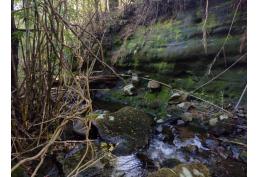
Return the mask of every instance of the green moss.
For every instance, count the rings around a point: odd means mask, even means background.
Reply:
[[[196,83],[195,82],[192,77],[186,77],[188,78],[183,78],[177,79],[176,78],[175,83],[174,85],[178,88],[180,88],[186,90],[192,90]]]
[[[158,116],[163,117],[165,116],[167,112],[166,111],[167,104],[170,97],[170,89],[163,87],[160,92],[150,92],[146,90],[140,91],[138,91],[137,95],[132,97],[130,97],[123,95],[122,91],[118,90],[113,90],[111,94],[111,96],[114,100],[112,101],[117,101],[122,102],[135,107],[143,109],[145,112]]]
[[[179,24],[181,24],[181,21],[173,21],[167,20],[167,21],[155,23],[156,24],[146,27],[142,26],[137,29],[132,37],[125,41],[121,47],[122,49],[120,54],[122,58],[127,56],[132,55],[132,58],[140,58],[140,60],[150,60],[158,58],[163,58],[166,46],[172,41],[178,41],[182,39],[182,31],[180,27],[179,29]]]
[[[14,177],[28,177],[28,174],[27,176],[23,168],[19,167],[17,169],[12,172],[11,176]]]
[[[105,115],[103,119],[96,119],[96,125],[100,134],[101,138],[117,145],[114,151],[123,154],[123,155],[131,153],[135,150],[139,148],[144,147],[148,142],[149,136],[152,131],[151,127],[153,123],[152,119],[145,113],[132,107],[127,106],[122,108],[116,112]]]
[[[175,65],[174,63],[160,62],[159,63],[155,63],[149,66],[151,69],[153,68],[152,72],[154,72],[154,71],[159,73],[161,74],[172,73],[174,70]]]

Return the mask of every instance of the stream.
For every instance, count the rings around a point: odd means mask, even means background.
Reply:
[[[242,107],[238,110],[234,118],[230,120],[229,125],[220,125],[216,128],[209,130],[203,130],[198,123],[184,121],[173,115],[169,114],[168,110],[167,98],[170,92],[164,88],[158,93],[149,93],[139,85],[137,89],[139,90],[136,96],[128,97],[121,95],[122,83],[117,83],[110,93],[110,91],[99,92],[95,93],[93,101],[94,111],[102,119],[105,114],[109,112],[115,112],[127,105],[133,106],[141,109],[152,117],[155,121],[151,135],[146,146],[136,150],[129,154],[125,155],[113,154],[111,158],[106,160],[110,161],[108,166],[101,162],[96,164],[93,168],[79,174],[80,177],[147,177],[149,173],[156,171],[161,168],[173,168],[180,164],[186,164],[199,163],[207,166],[213,177],[242,177],[246,176],[246,146],[245,148],[247,132],[245,128],[246,124],[246,110]],[[78,144],[63,156],[68,162],[74,165],[71,159],[83,148],[83,144]],[[96,146],[103,144],[110,143],[95,135]],[[50,172],[46,176],[51,177],[58,176],[62,177],[62,175],[54,173],[52,168]],[[157,106],[150,105],[151,102],[157,102],[158,99],[159,105]],[[209,106],[203,109],[210,109],[209,113],[213,111]],[[109,116],[110,121],[115,118]],[[75,138],[83,140],[81,136]],[[144,81],[141,85],[147,85]],[[66,166],[61,163],[65,169]],[[195,106],[198,107],[197,103]]]

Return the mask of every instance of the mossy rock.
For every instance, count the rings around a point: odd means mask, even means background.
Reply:
[[[101,138],[111,143],[115,144],[115,148],[113,152],[117,154],[123,155],[127,155],[138,149],[147,145],[149,137],[152,131],[153,120],[145,113],[132,107],[127,106],[113,113],[106,114],[102,119],[97,119],[94,123],[97,128]]]
[[[14,177],[28,177],[28,176],[25,171],[22,167],[18,167],[17,169],[12,172],[11,176]]]
[[[241,39],[246,29],[246,11],[242,10],[238,11],[235,18],[234,25],[230,27],[231,22],[234,15],[234,11],[232,8],[233,1],[229,0],[225,1],[213,1],[209,8],[209,12],[205,27],[208,34],[207,39],[207,53],[204,49],[203,40],[203,28],[204,24],[203,13],[204,7],[199,3],[194,6],[190,9],[178,14],[176,18],[164,20],[157,20],[157,22],[150,25],[139,25],[136,29],[131,37],[123,41],[123,44],[119,47],[115,49],[119,51],[117,66],[124,68],[131,68],[164,75],[168,74],[173,75],[178,75],[179,72],[189,71],[199,75],[204,75],[208,66],[216,55],[226,40],[223,52],[227,55],[219,55],[213,68],[223,68],[226,56],[229,64],[235,61],[235,56],[241,55],[239,48],[241,45]],[[231,28],[231,34],[227,37],[229,28]],[[194,4],[194,1],[188,1],[187,4]],[[247,51],[245,46],[242,52]],[[185,64],[181,65],[183,61]]]
[[[109,153],[104,150],[106,149],[100,149],[97,145],[93,144],[92,145],[93,149],[89,148],[87,152],[87,154],[85,154],[87,149],[84,145],[78,146],[75,148],[66,153],[59,153],[57,157],[58,162],[62,165],[62,169],[64,173],[65,176],[68,176],[76,167],[83,157],[85,157],[80,165],[81,166],[87,163],[91,160],[93,160],[92,157],[96,159],[98,159],[98,157],[103,155],[103,153],[107,153]],[[106,156],[97,160],[96,161],[93,166],[91,166],[78,174],[78,177],[89,177],[93,176],[106,177],[110,176],[111,172],[109,166],[110,168],[111,159],[108,154],[106,154]]]
[[[70,152],[69,152],[66,154],[59,154],[58,158],[57,158],[60,164],[61,163],[62,165],[64,174],[67,176],[77,165],[83,157],[85,153],[86,149],[85,147],[79,147],[81,148],[77,150],[75,149]],[[92,154],[89,150],[87,153],[87,154],[84,159],[82,163],[83,164],[87,163],[89,161]],[[73,152],[74,151],[76,152]]]
[[[209,170],[205,165],[199,163],[195,163],[193,164],[182,164],[178,165],[175,167],[171,169],[169,168],[162,168],[156,172],[154,172],[148,175],[148,177],[211,177]]]

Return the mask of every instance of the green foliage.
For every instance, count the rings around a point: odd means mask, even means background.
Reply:
[[[112,90],[111,97],[120,102],[127,103],[130,105],[144,110],[144,111],[157,116],[162,117],[166,116],[166,109],[168,101],[170,97],[170,89],[167,88],[163,86],[160,92],[152,92],[145,90],[139,91],[136,96],[128,97],[130,96],[125,96],[121,90]]]
[[[23,37],[24,32],[20,31],[15,31],[17,32],[13,32],[12,35],[12,39],[18,39],[18,40],[22,38],[20,37]]]

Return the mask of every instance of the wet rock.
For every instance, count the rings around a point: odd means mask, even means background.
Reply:
[[[217,136],[228,135],[232,134],[233,130],[237,128],[234,122],[233,123],[233,119],[223,119],[225,120],[220,120],[215,123],[217,124],[215,124],[209,128],[209,132],[214,135]]]
[[[175,105],[168,105],[167,110],[167,111],[171,116],[173,119],[175,123],[179,118],[182,119],[182,117],[185,112],[184,110],[180,109]]]
[[[240,153],[240,151],[238,147],[233,145],[231,145],[229,146],[232,154],[232,158],[235,159],[239,159]]]
[[[191,122],[193,119],[193,114],[189,112],[184,112],[181,116],[182,119],[187,122]]]
[[[57,159],[57,160],[61,165],[62,163],[62,170],[64,174],[64,176],[68,176],[71,173],[81,160],[84,157],[82,164],[85,164],[91,160],[92,160],[92,155],[93,155],[91,150],[88,150],[86,155],[85,155],[86,151],[86,147],[83,145],[78,145],[66,153],[59,153]],[[108,174],[108,170],[104,169],[106,163],[109,163],[109,161],[107,161],[103,163],[103,161],[97,160],[95,164],[89,168],[81,172],[76,176],[81,177],[90,177],[95,175]],[[102,177],[106,177],[110,176],[110,174],[105,176],[106,175],[100,176]],[[94,145],[93,144],[94,149],[97,149],[98,148]],[[96,159],[98,158],[97,156]]]
[[[76,134],[80,135],[85,136],[86,131],[84,122],[81,120],[76,120],[74,121],[73,122],[73,130]]]
[[[181,162],[177,159],[171,158],[173,159],[168,159],[164,160],[161,164],[161,167],[165,168],[163,167],[168,168],[172,168],[176,166],[177,165],[181,164]]]
[[[133,84],[129,84],[125,86],[124,85],[123,90],[124,94],[128,96],[132,96],[136,94],[136,90]]]
[[[178,121],[177,119],[177,125],[184,125],[186,123],[184,121],[179,119]]]
[[[217,124],[218,120],[218,118],[211,118],[209,121],[209,125],[211,126],[215,126]]]
[[[160,124],[164,122],[164,120],[163,119],[159,119],[155,122]]]
[[[247,176],[246,171],[247,173],[247,168],[245,163],[229,160],[224,160],[216,164],[212,170],[213,174],[214,177],[245,177]]]
[[[153,120],[144,112],[128,106],[121,109],[115,112],[104,115],[103,119],[96,119],[93,124],[97,127],[99,133],[101,138],[114,144],[115,144],[115,148],[113,152],[116,154],[127,155],[137,149],[145,146],[148,142],[149,137],[152,131]],[[109,118],[112,117],[112,120]]]
[[[247,153],[244,149],[240,154],[239,157],[243,162],[247,163]]]
[[[105,114],[91,113],[88,115],[87,114],[85,118],[81,117],[79,118],[81,119],[75,119],[72,123],[72,129],[75,134],[81,136],[81,137],[85,137],[86,135],[86,128],[84,120],[95,120],[96,118],[100,118]],[[89,137],[94,139],[98,137],[97,132],[95,127],[91,127],[91,129],[89,133]]]
[[[139,82],[139,78],[137,74],[136,73],[132,73],[132,77],[131,80],[133,85],[137,85]]]
[[[223,114],[219,116],[220,121],[221,120],[228,119],[230,117],[226,114]]]
[[[217,152],[222,158],[227,159],[229,155],[225,148],[221,146],[218,146],[216,149]]]
[[[184,151],[189,153],[194,154],[197,152],[198,148],[194,145],[190,145],[192,144],[188,145],[184,147],[182,147]]]
[[[170,144],[173,143],[174,137],[173,131],[172,131],[171,127],[167,126],[166,126],[164,127],[163,128],[162,133],[164,136],[164,142],[166,142]]]
[[[194,104],[190,102],[183,102],[179,104],[177,104],[177,107],[185,111],[193,111],[195,108]]]
[[[207,133],[208,127],[206,123],[206,122],[201,119],[193,119],[192,121],[188,123],[190,129],[197,133]]]
[[[159,133],[161,133],[163,129],[164,128],[160,125],[156,127],[156,131]]]
[[[186,93],[182,92],[176,92],[172,94],[169,101],[170,104],[179,104],[186,101],[188,96]]]
[[[160,83],[154,80],[150,80],[147,85],[147,88],[154,92],[155,91],[160,91],[161,90],[161,86]]]
[[[128,70],[126,73],[126,74],[130,75],[134,72],[132,70]]]
[[[195,135],[194,132],[189,129],[190,128],[184,127],[177,127],[176,129],[178,130],[178,134],[181,139],[184,140],[192,138],[194,138]]]
[[[199,163],[196,163],[192,164],[182,164],[178,165],[175,167],[171,169],[169,168],[161,168],[159,171],[155,172],[149,174],[148,177],[201,177],[211,177],[209,170],[205,165]]]
[[[136,154],[136,156],[142,163],[144,168],[147,169],[157,169],[157,167],[153,160],[149,158],[149,157],[146,153],[140,152]]]
[[[215,140],[210,139],[206,139],[205,142],[206,147],[208,147],[208,148],[213,150],[216,149],[216,148],[219,144],[219,142]]]

